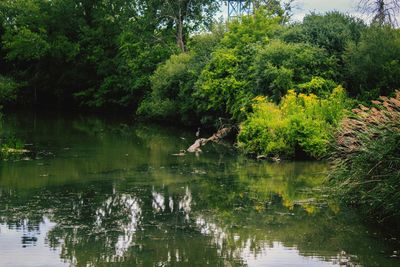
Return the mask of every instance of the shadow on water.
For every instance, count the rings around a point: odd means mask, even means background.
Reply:
[[[29,160],[0,163],[0,265],[15,266],[43,265],[39,258],[46,258],[47,265],[100,266],[110,265],[117,266],[275,266],[398,266],[400,262],[398,257],[399,245],[397,239],[368,227],[353,213],[340,208],[319,190],[328,167],[323,163],[305,162],[274,164],[253,161],[239,156],[228,146],[208,145],[201,155],[171,156],[176,152],[189,146],[195,137],[193,133],[180,131],[176,129],[145,125],[130,127],[123,122],[113,123],[94,118],[43,117],[39,116],[34,121],[28,116],[8,116],[5,124],[8,130],[30,143],[38,152]]]

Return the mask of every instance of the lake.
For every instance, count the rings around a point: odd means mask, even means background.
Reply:
[[[351,210],[342,209],[336,202],[324,194],[323,185],[329,164],[320,162],[292,162],[270,163],[247,158],[239,154],[227,143],[206,145],[200,154],[173,155],[190,146],[196,140],[194,131],[170,127],[128,123],[122,120],[108,119],[92,116],[78,116],[62,114],[31,113],[6,114],[2,127],[3,134],[22,140],[32,152],[18,159],[12,159],[0,163],[0,266],[305,266],[400,266],[399,252],[400,246],[397,236],[368,225]]]

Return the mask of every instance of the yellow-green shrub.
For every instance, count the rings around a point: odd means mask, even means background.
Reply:
[[[336,127],[343,116],[346,104],[345,90],[341,87],[336,87],[328,97],[324,98],[320,98],[313,94],[298,94],[293,90],[289,90],[287,95],[283,97],[280,105],[276,105],[268,101],[263,97],[255,97],[253,107],[253,113],[249,114],[247,120],[241,124],[240,131],[238,138],[238,146],[248,153],[253,153],[271,156],[289,157],[302,156],[317,158],[324,156],[327,152],[328,144]]]

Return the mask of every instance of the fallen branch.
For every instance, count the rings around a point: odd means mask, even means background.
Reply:
[[[192,153],[201,152],[201,146],[203,146],[207,144],[207,143],[211,141],[213,142],[217,142],[223,139],[229,135],[232,132],[233,128],[234,127],[224,127],[217,131],[217,132],[207,139],[203,138],[197,139],[194,144],[187,149],[187,152]]]
[[[202,152],[201,147],[205,145],[209,142],[217,142],[225,138],[231,134],[234,129],[234,127],[224,127],[219,130],[214,134],[210,137],[206,139],[207,138],[200,138],[195,141],[194,144],[189,147],[186,151],[182,151],[178,154],[172,154],[175,156],[182,156],[186,153],[184,152],[195,153]]]

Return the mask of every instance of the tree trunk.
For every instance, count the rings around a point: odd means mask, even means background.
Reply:
[[[378,0],[377,3],[378,7],[377,8],[377,14],[375,18],[375,19],[379,24],[380,25],[384,25],[385,21],[386,14],[385,13],[385,4],[383,0]]]
[[[176,33],[176,38],[177,44],[180,49],[182,52],[186,52],[185,38],[184,29],[184,20],[182,14],[182,10],[180,7],[179,12],[179,14],[176,20],[176,28],[177,26]]]

